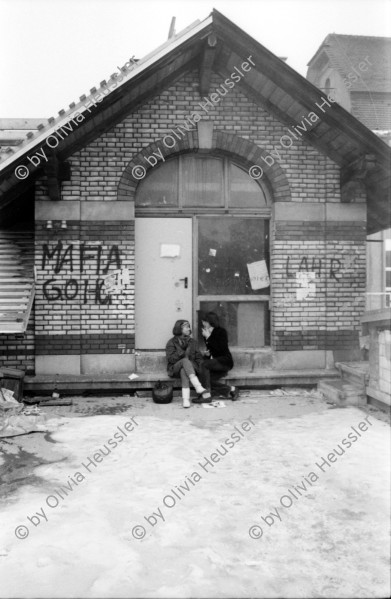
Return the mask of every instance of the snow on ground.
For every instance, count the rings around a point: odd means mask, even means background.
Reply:
[[[390,477],[388,425],[358,409],[328,409],[326,404],[308,409],[308,401],[302,401],[302,409],[293,413],[285,400],[285,413],[261,410],[260,403],[244,399],[223,409],[203,409],[201,405],[185,411],[176,405],[145,408],[146,400],[132,401],[131,409],[116,415],[54,416],[48,421],[55,444],[43,441],[41,432],[34,435],[46,452],[33,471],[34,477],[26,479],[0,502],[1,512],[0,553],[0,597],[14,597],[380,597],[389,596],[389,551]],[[322,462],[334,449],[343,455],[334,454],[328,465]],[[283,406],[281,398],[274,398],[275,405]]]

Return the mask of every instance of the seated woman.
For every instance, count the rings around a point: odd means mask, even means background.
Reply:
[[[227,372],[233,368],[234,363],[228,345],[228,338],[226,330],[219,326],[219,317],[213,312],[209,312],[202,320],[202,334],[205,340],[206,350],[204,354],[205,358],[202,367],[202,376],[205,386],[208,390],[224,396],[233,400],[237,399],[239,394],[236,387],[227,385],[217,380],[228,373]],[[194,402],[198,402],[195,398]]]
[[[203,359],[197,348],[195,340],[191,336],[191,330],[190,323],[185,320],[178,320],[175,324],[173,330],[174,337],[169,340],[166,346],[167,368],[169,376],[174,377],[180,377],[182,382],[182,389],[183,407],[188,408],[191,406],[190,401],[190,381],[197,393],[202,395],[202,400],[210,402],[211,395],[201,384],[196,373],[200,373]]]

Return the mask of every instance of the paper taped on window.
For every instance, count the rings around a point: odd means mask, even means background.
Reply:
[[[255,290],[266,288],[270,286],[270,281],[267,267],[265,259],[248,264],[247,265],[250,280],[251,288]]]

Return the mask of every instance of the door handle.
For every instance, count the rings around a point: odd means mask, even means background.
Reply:
[[[187,289],[188,287],[188,277],[185,277],[178,280],[183,281],[184,281],[184,288]]]

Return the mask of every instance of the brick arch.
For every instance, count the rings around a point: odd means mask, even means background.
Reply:
[[[165,137],[147,146],[134,156],[125,168],[118,185],[117,192],[117,200],[134,201],[138,184],[140,180],[144,179],[153,168],[147,160],[155,152],[161,152],[165,160],[186,153],[202,152],[217,156],[225,156],[234,159],[247,169],[257,164],[262,170],[262,175],[258,180],[268,187],[274,201],[291,201],[291,193],[289,183],[285,173],[279,164],[275,162],[270,167],[262,158],[268,156],[270,161],[270,153],[249,140],[221,130],[214,130],[213,136],[212,147],[207,150],[199,148],[198,131],[192,131],[182,135],[180,139],[170,135],[176,142],[172,148],[168,148],[163,142]],[[255,173],[256,177],[261,174],[260,170]],[[161,165],[161,158],[157,163]]]

